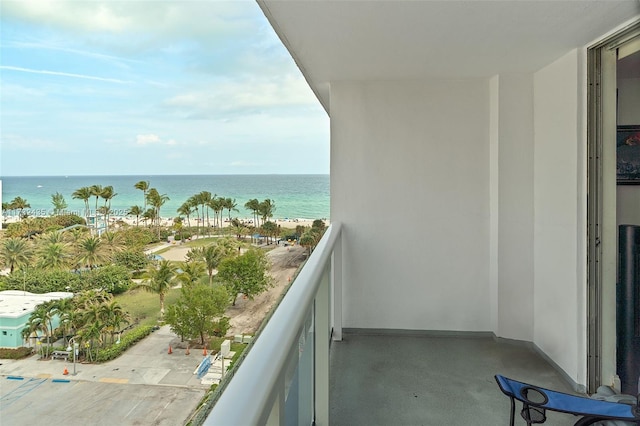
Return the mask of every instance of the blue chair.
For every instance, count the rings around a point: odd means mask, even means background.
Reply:
[[[637,400],[635,405],[597,400],[586,397],[572,395],[547,389],[510,379],[497,374],[495,378],[501,391],[511,399],[510,426],[514,426],[516,400],[522,402],[523,406],[521,414],[528,426],[546,422],[546,410],[572,414],[581,417],[573,426],[585,426],[608,420],[621,420],[634,423],[640,426],[640,410]]]

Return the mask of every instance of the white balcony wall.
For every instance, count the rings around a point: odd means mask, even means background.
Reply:
[[[534,128],[535,132],[534,163],[534,337],[533,342],[553,360],[577,383],[585,383],[586,372],[586,198],[579,194],[586,194],[585,145],[581,116],[584,86],[582,62],[578,50],[573,50],[536,73],[534,77]]]
[[[489,125],[490,121],[489,82],[486,78],[456,81],[362,82],[332,82],[331,87],[331,218],[344,224],[344,254],[343,325],[348,328],[483,331],[491,330],[489,267]]]
[[[497,100],[497,109],[492,113],[498,116],[492,120],[497,129],[493,137],[497,137],[498,155],[498,189],[497,236],[498,246],[497,321],[496,335],[507,338],[529,341],[533,340],[533,223],[534,216],[533,197],[533,77],[530,73],[529,74],[503,75],[494,77],[492,87],[493,95]],[[491,214],[497,216],[495,210]]]

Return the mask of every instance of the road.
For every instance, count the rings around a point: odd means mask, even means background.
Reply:
[[[181,425],[188,419],[209,386],[202,385],[193,373],[204,356],[197,350],[186,356],[184,350],[172,349],[173,354],[168,354],[169,344],[177,337],[165,326],[156,331],[115,360],[102,364],[75,364],[77,375],[73,376],[73,360],[38,360],[38,355],[22,360],[0,360],[0,425],[68,424],[125,425]],[[63,375],[65,367],[70,374]]]

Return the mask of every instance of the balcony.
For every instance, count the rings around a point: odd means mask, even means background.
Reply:
[[[221,388],[212,409],[203,423],[207,425],[393,425],[507,425],[509,418],[509,401],[500,392],[493,378],[495,373],[566,392],[572,391],[558,371],[528,344],[495,338],[491,333],[442,333],[396,330],[342,329],[340,289],[342,285],[342,238],[340,224],[333,223],[266,326],[255,340],[242,364]],[[572,425],[576,420],[572,415],[549,413],[547,425]]]

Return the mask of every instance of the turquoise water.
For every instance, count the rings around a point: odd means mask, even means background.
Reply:
[[[176,210],[191,196],[202,191],[208,191],[220,197],[236,199],[238,212],[232,212],[232,216],[241,217],[251,217],[252,213],[243,207],[248,200],[256,198],[260,201],[269,198],[275,202],[274,218],[329,219],[329,175],[159,175],[157,176],[82,176],[0,177],[2,181],[2,202],[8,202],[19,196],[26,200],[32,207],[26,211],[32,216],[52,215],[53,209],[50,196],[58,191],[63,195],[68,205],[67,211],[84,216],[84,201],[71,198],[72,193],[81,187],[94,185],[113,186],[117,194],[111,201],[111,206],[114,216],[124,216],[131,206],[136,205],[143,206],[143,192],[134,188],[135,183],[142,180],[149,181],[151,187],[156,188],[160,194],[165,194],[170,198],[162,207],[160,213],[161,217],[173,217],[177,215]],[[89,204],[93,210],[95,204],[95,198],[91,197]],[[105,203],[101,197],[98,201],[99,207]]]

